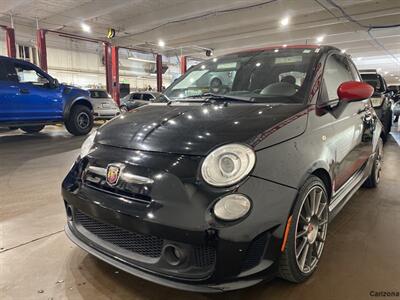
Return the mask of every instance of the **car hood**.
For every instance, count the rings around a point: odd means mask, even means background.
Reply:
[[[69,85],[64,84],[60,84],[60,88],[62,89],[64,94],[70,94],[72,93],[76,95],[80,95],[85,97],[85,98],[89,99],[90,95],[89,91],[82,89]]]
[[[131,111],[116,118],[99,128],[95,142],[105,145],[137,150],[194,155],[205,155],[215,147],[229,143],[243,143],[251,145],[256,149],[273,145],[298,135],[304,131],[306,124],[306,118],[296,118],[297,115],[302,116],[306,115],[304,105],[282,105],[250,104],[233,104],[223,105],[196,103],[180,103],[176,104],[150,104]]]

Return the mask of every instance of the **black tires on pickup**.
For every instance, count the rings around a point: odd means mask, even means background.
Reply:
[[[65,122],[65,127],[72,135],[79,136],[88,134],[93,128],[93,115],[91,109],[84,105],[77,104],[72,107],[70,114],[68,118]]]

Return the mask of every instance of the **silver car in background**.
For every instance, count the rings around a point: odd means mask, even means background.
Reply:
[[[111,119],[121,113],[118,107],[112,98],[107,92],[106,90],[98,89],[89,89],[90,95],[89,99],[92,104],[94,112],[94,119],[99,120],[106,120]]]

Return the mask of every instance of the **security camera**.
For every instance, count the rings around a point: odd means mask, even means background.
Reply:
[[[207,57],[209,57],[213,55],[213,51],[211,49],[207,49],[205,53]]]

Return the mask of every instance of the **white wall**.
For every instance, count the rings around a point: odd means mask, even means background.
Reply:
[[[6,52],[6,45],[4,41],[5,40],[5,36],[3,32],[1,32],[0,35],[0,55],[4,55],[8,54]]]
[[[49,73],[61,82],[84,88],[95,87],[105,88],[106,84],[105,69],[102,61],[103,55],[103,46],[99,44],[62,38],[53,34],[47,34],[47,49],[48,69]],[[130,84],[131,90],[144,89],[150,85],[153,89],[156,89],[156,74],[149,74],[149,61],[155,61],[155,55],[146,53],[129,52],[124,49],[120,49],[119,54],[120,59],[119,63],[120,69],[120,82]],[[168,65],[169,68],[163,76],[163,84],[166,88],[173,80],[179,76],[179,64],[175,57],[168,58],[163,56],[163,63]],[[17,45],[35,47],[34,41],[35,37],[22,37],[17,35]],[[6,55],[4,39],[4,35],[0,30],[0,55]],[[143,62],[128,59],[128,54],[144,60]],[[17,56],[19,55],[17,46]]]
[[[85,88],[94,87],[100,87],[105,88],[106,83],[105,74],[105,69],[102,62],[103,50],[100,46],[95,51],[87,52],[80,49],[60,49],[52,47],[47,47],[48,63],[48,67],[49,73],[61,82]],[[131,90],[146,89],[149,85],[156,90],[156,74],[149,74],[148,67],[152,63],[132,60],[128,59],[125,51],[121,48],[120,53],[120,60],[119,64],[120,70],[120,83],[126,83],[130,84]],[[163,57],[163,62],[169,66],[168,70],[163,76],[163,86],[167,87],[175,78],[179,76],[179,66],[176,59]],[[148,61],[153,61],[155,57],[151,54],[145,54]]]

